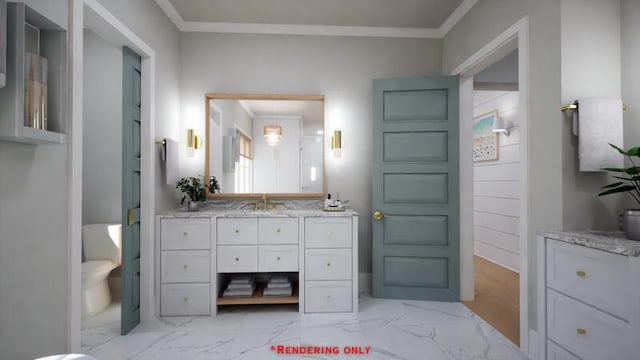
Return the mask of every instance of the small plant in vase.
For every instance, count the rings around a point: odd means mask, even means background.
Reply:
[[[612,144],[608,144],[613,148],[623,155],[627,157],[632,166],[624,168],[607,168],[603,169],[615,173],[613,177],[619,181],[606,185],[601,188],[602,192],[597,195],[601,196],[626,192],[630,195],[637,207],[634,209],[628,209],[623,212],[622,217],[623,229],[628,239],[640,240],[640,168],[633,159],[640,160],[640,147],[633,147],[625,151],[625,150]]]
[[[187,209],[190,211],[194,211],[198,209],[198,203],[206,201],[206,193],[205,188],[211,193],[220,192],[220,186],[215,176],[210,176],[207,183],[202,175],[196,177],[189,177],[181,178],[176,186],[184,195],[181,200],[181,204],[183,205],[188,196]]]

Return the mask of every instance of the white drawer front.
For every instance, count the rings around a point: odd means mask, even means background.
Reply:
[[[211,244],[210,237],[210,219],[184,218],[161,219],[161,250],[210,249]]]
[[[211,259],[209,250],[201,250],[197,251],[162,251],[161,256],[161,283],[167,283],[205,282],[210,282],[210,269]]]
[[[351,281],[307,281],[305,287],[305,312],[310,313],[335,312],[348,312],[352,311],[352,285]]]
[[[627,347],[629,343],[631,332],[631,326],[627,323],[552,290],[548,288],[547,297],[547,324],[548,338],[560,345],[584,360],[602,360],[606,359],[631,360]]]
[[[557,345],[551,341],[547,340],[547,360],[581,360],[564,349]]]
[[[298,220],[297,218],[259,218],[259,244],[293,244],[297,245],[299,237]]]
[[[218,246],[217,261],[217,267],[219,272],[226,272],[230,273],[237,272],[254,272],[258,271],[258,246]]]
[[[161,316],[185,316],[206,315],[210,314],[210,284],[163,284],[161,287],[161,299],[160,308]]]
[[[549,287],[601,309],[629,320],[629,310],[627,304],[631,294],[627,291],[628,284],[632,283],[628,277],[628,268],[627,257],[548,239],[547,254],[547,281]]]
[[[258,222],[256,218],[220,218],[217,223],[217,245],[249,245],[258,243]]]
[[[297,245],[260,245],[259,247],[258,272],[275,272],[298,271],[298,260],[299,254]]]
[[[351,218],[307,218],[305,224],[305,248],[348,248],[352,247],[352,223]]]
[[[351,249],[311,249],[305,251],[305,276],[306,280],[350,280],[352,276],[352,272]]]

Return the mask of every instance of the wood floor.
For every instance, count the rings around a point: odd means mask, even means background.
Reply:
[[[519,274],[475,255],[474,259],[475,271],[475,300],[462,303],[490,324],[501,333],[515,344],[519,346]]]

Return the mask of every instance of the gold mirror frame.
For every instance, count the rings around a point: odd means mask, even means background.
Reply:
[[[275,94],[253,94],[231,93],[205,93],[205,135],[204,148],[206,149],[205,156],[205,178],[208,179],[210,172],[209,166],[210,162],[210,117],[210,102],[214,100],[268,100],[291,101],[320,101],[322,104],[323,131],[325,127],[324,107],[325,95]],[[326,141],[323,140],[323,156],[322,160],[323,166],[323,193],[266,193],[267,198],[312,199],[322,199],[327,188],[326,163]],[[215,199],[226,198],[247,199],[260,198],[266,194],[261,193],[229,194],[223,194],[211,193],[205,189],[207,197]]]

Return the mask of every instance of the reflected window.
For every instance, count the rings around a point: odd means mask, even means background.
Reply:
[[[252,193],[253,174],[252,170],[253,166],[252,147],[252,141],[250,137],[239,131],[239,159],[236,163],[235,170],[235,182],[234,187],[235,193]]]

